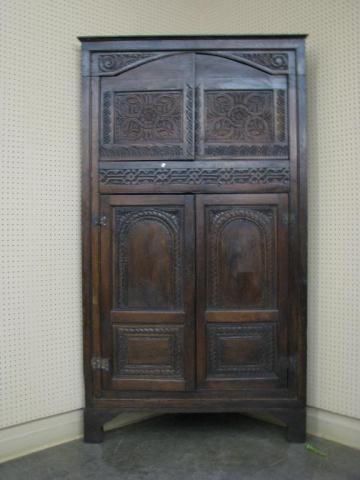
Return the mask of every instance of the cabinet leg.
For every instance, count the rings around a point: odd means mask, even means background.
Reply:
[[[286,437],[289,442],[296,443],[304,443],[306,440],[306,414],[305,409],[299,409],[289,413],[287,424],[287,430]]]
[[[105,434],[103,427],[105,423],[111,419],[115,415],[109,412],[105,412],[91,408],[85,408],[84,413],[84,443],[99,443],[103,442]]]
[[[288,442],[295,443],[304,443],[306,440],[306,411],[304,407],[300,409],[283,409],[270,412],[275,417],[282,421],[286,426],[286,437]]]

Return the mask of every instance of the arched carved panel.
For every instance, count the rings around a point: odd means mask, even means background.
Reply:
[[[207,288],[208,306],[214,308],[220,307],[224,309],[245,308],[272,308],[275,304],[276,279],[275,272],[275,252],[273,222],[273,212],[271,208],[260,210],[251,208],[235,207],[230,208],[222,207],[212,207],[207,210],[208,237],[207,244]]]
[[[167,210],[156,208],[138,207],[140,208],[116,208],[116,234],[114,271],[114,304],[121,309],[176,309],[182,305],[182,263],[183,235],[181,227],[182,221],[182,211],[178,209]]]

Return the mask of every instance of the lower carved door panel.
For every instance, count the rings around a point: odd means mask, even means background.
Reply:
[[[205,389],[284,388],[287,381],[286,357],[287,353],[287,279],[288,275],[287,194],[234,194],[210,195],[124,195],[102,196],[101,213],[107,220],[101,231],[101,335],[103,356],[109,359],[109,371],[102,371],[103,389],[129,391],[133,390],[174,391]]]

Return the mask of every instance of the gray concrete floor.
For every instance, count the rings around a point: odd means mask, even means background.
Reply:
[[[287,444],[281,427],[236,414],[166,415],[107,433],[103,444],[85,444],[79,440],[55,447],[0,465],[0,480],[28,479],[33,480],[77,480],[81,479],[102,480],[248,480],[299,480],[360,480],[360,451],[317,438],[309,438],[308,442],[327,454],[326,458],[308,451],[303,444]]]

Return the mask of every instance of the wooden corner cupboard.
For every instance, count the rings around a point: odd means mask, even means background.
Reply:
[[[100,442],[104,437],[103,424],[119,413],[129,411],[174,412],[220,412],[269,413],[286,424],[289,441],[305,441],[306,357],[306,194],[304,35],[283,36],[196,36],[80,38],[82,45],[83,112],[82,117],[83,149],[82,173],[84,360],[86,390],[85,441]]]

